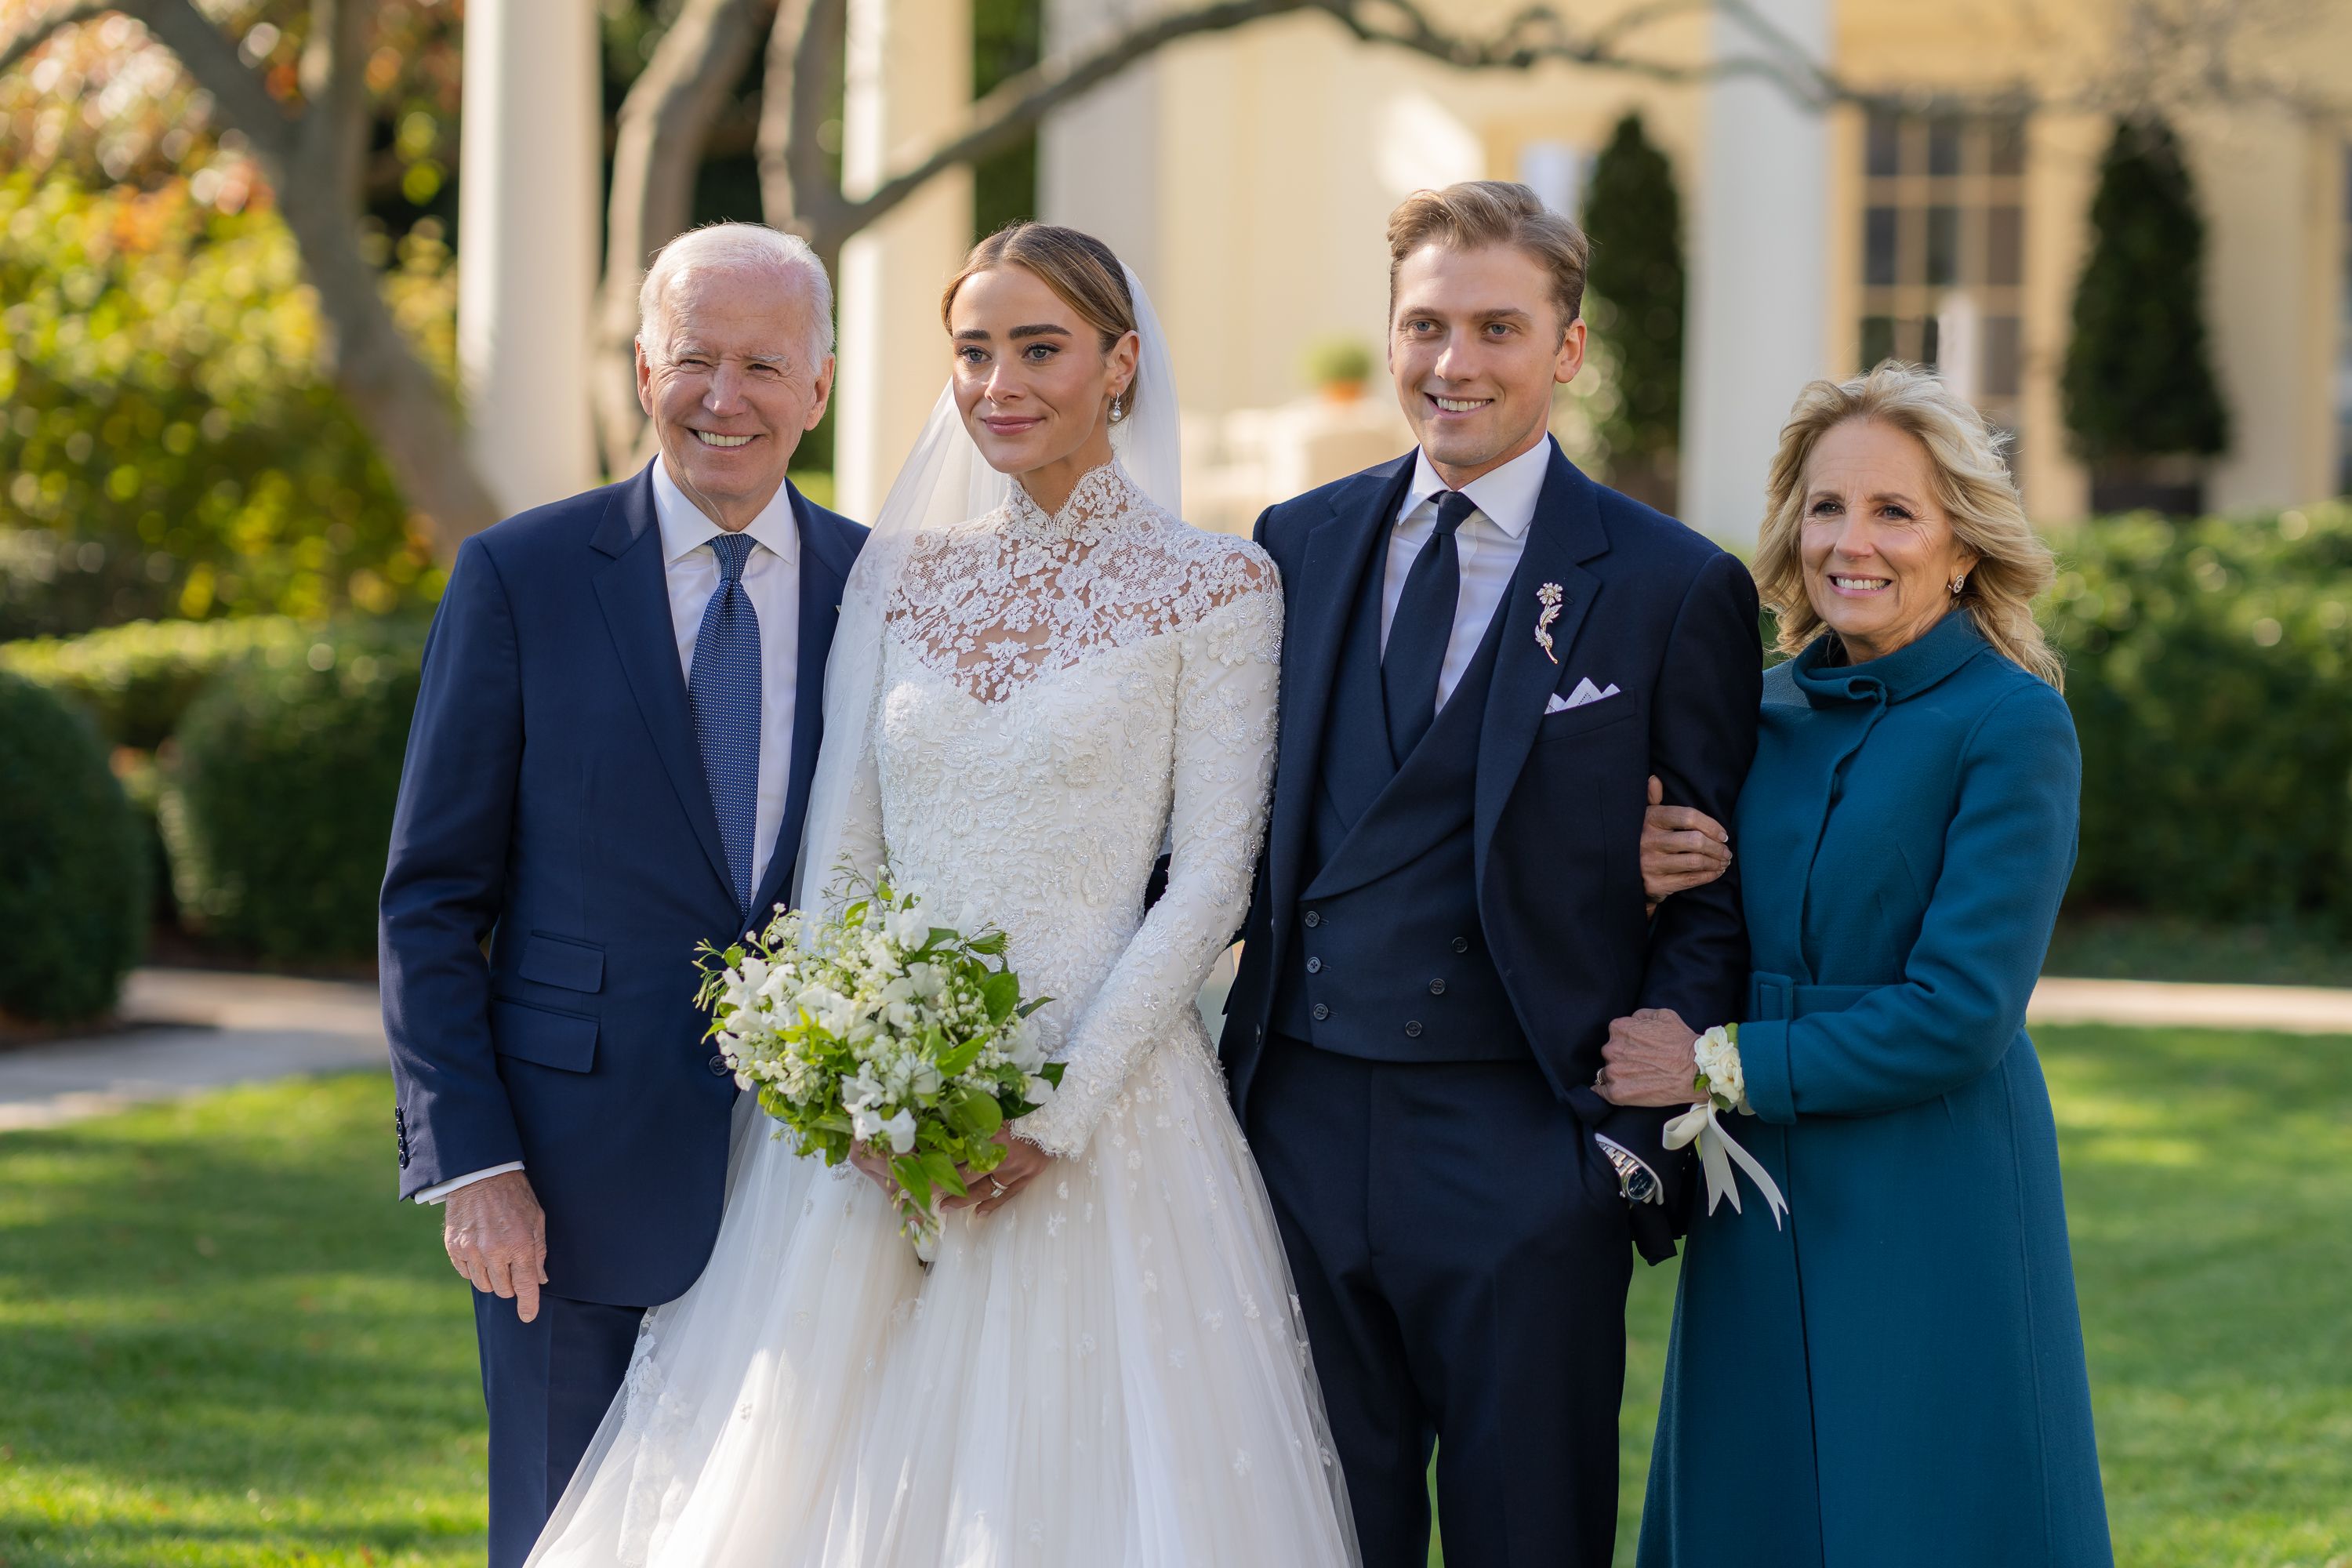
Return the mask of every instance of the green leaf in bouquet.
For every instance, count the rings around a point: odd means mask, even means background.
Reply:
[[[909,1155],[894,1158],[888,1165],[894,1177],[917,1206],[923,1209],[929,1209],[932,1198],[932,1181],[921,1156]]]
[[[966,1041],[934,1057],[943,1079],[952,1079],[961,1075],[972,1065],[986,1044],[987,1037],[983,1036]]]
[[[956,1130],[974,1138],[984,1139],[992,1137],[1003,1123],[1002,1107],[989,1095],[966,1089],[958,1091],[942,1104],[948,1121]]]
[[[968,1196],[968,1189],[959,1174],[956,1162],[946,1153],[936,1151],[928,1151],[916,1157],[930,1185],[957,1196]]]
[[[999,970],[988,974],[981,983],[981,995],[987,1007],[992,1024],[1001,1024],[1013,1015],[1020,1001],[1018,976],[1009,970]]]
[[[998,956],[1005,952],[1008,938],[1003,931],[984,931],[977,935],[965,939],[963,944],[967,951],[973,953]]]
[[[969,1151],[963,1164],[974,1174],[984,1175],[995,1170],[1010,1152],[1006,1146],[992,1138],[978,1143]]]
[[[1054,999],[1049,996],[1043,996],[1023,1003],[1016,1010],[1017,1016],[1024,1020]]]
[[[1038,1068],[1038,1076],[1058,1088],[1061,1083],[1066,1068],[1064,1063],[1057,1061],[1048,1061]]]

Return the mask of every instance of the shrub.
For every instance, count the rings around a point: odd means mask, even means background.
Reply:
[[[122,978],[141,955],[147,916],[149,867],[139,825],[90,726],[51,694],[28,682],[0,671],[0,1014],[39,1022],[74,1022],[105,1014],[115,1005]]]
[[[2063,563],[2049,624],[2068,661],[2067,694],[2082,742],[2084,768],[2081,855],[2072,889],[2075,901],[2219,920],[2316,918],[2352,928],[2352,506],[2336,503],[2268,516],[2173,521],[2145,514],[2089,523],[2058,540]]]
[[[1680,201],[1670,161],[1646,136],[1638,114],[1623,116],[1595,161],[1584,211],[1584,225],[1593,242],[1588,279],[1591,331],[1607,343],[1615,374],[1616,402],[1599,431],[1612,461],[1622,464],[1653,463],[1677,447],[1680,435],[1685,295]]]
[[[71,638],[43,638],[0,644],[0,667],[80,703],[91,713],[102,733],[112,744],[152,751],[169,736],[205,684],[225,667],[261,651],[305,652],[315,639],[314,631],[288,617],[269,616],[201,622],[182,621],[136,622]]]
[[[209,938],[274,959],[301,961],[362,960],[373,952],[376,907],[408,725],[417,693],[421,637],[396,622],[317,639],[304,647],[274,647],[223,671],[186,713],[167,768],[161,813],[184,921]]]

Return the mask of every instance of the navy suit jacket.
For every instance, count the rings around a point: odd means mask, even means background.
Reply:
[[[1664,1150],[1660,1134],[1672,1111],[1610,1107],[1591,1089],[1611,1020],[1642,1007],[1674,1008],[1696,1029],[1736,1017],[1745,999],[1748,958],[1737,872],[1669,900],[1646,920],[1638,859],[1648,775],[1660,775],[1666,798],[1728,823],[1756,746],[1761,666],[1754,583],[1740,562],[1681,523],[1589,479],[1554,447],[1512,595],[1496,613],[1506,619],[1478,747],[1474,823],[1478,904],[1484,935],[1540,1068],[1580,1120],[1646,1160],[1667,1185],[1669,1204],[1633,1211],[1634,1237],[1653,1259],[1670,1253],[1692,1161]],[[1255,533],[1279,567],[1286,603],[1278,761],[1272,816],[1221,1045],[1236,1105],[1244,1114],[1302,890],[1323,736],[1349,616],[1368,571],[1383,570],[1386,532],[1414,471],[1412,454],[1268,509]],[[1536,640],[1540,584],[1562,588],[1549,656]],[[1570,694],[1583,678],[1619,695],[1548,715],[1549,697]]]
[[[465,542],[434,623],[396,808],[379,925],[383,1006],[397,1093],[402,1197],[481,1168],[520,1159],[547,1216],[549,1290],[562,1297],[622,1305],[653,1305],[679,1296],[701,1271],[719,1226],[734,1084],[701,1037],[707,1020],[694,1008],[696,943],[726,941],[742,929],[700,761],[677,652],[649,468],[625,481],[520,514]],[[825,665],[844,586],[866,531],[792,491],[801,549],[795,712],[786,809],[754,910],[786,896],[819,745]]]

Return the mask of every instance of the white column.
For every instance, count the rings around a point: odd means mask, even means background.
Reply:
[[[467,0],[464,37],[460,166],[458,352],[474,456],[497,500],[510,512],[563,498],[598,482],[589,397],[591,314],[598,257],[601,126],[596,10],[575,0]]]
[[[950,360],[937,309],[940,292],[971,242],[971,184],[968,172],[956,169],[936,179],[844,247],[837,282],[841,304],[836,393],[835,475],[837,505],[848,516],[869,522],[947,379]],[[850,0],[844,132],[844,183],[853,197],[874,188],[886,175],[916,163],[961,121],[971,101],[972,63],[969,5],[931,0]]]
[[[1726,542],[1753,541],[1760,517],[1768,468],[1790,406],[1802,384],[1822,374],[1827,331],[1830,143],[1827,118],[1769,80],[1742,73],[1717,81],[1707,89],[1705,161],[1693,226],[1691,319],[1686,348],[1680,500],[1684,521]],[[1735,13],[1718,10],[1711,22],[1717,58],[1775,57],[1790,43],[1819,62],[1829,58],[1833,0],[1751,0],[1752,7],[1779,36],[1759,37]]]

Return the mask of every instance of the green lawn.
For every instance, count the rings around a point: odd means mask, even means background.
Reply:
[[[441,1259],[433,1218],[392,1203],[386,1085],[364,1076],[247,1090],[56,1131],[0,1136],[0,1565],[459,1564],[481,1560],[481,1417],[466,1297]],[[2059,1109],[2110,1505],[2125,1568],[2352,1568],[2352,1041],[2198,1031],[2046,1030],[2042,1040]],[[1668,1269],[1643,1271],[1633,1300],[1623,1557],[1629,1560],[1673,1280]]]

